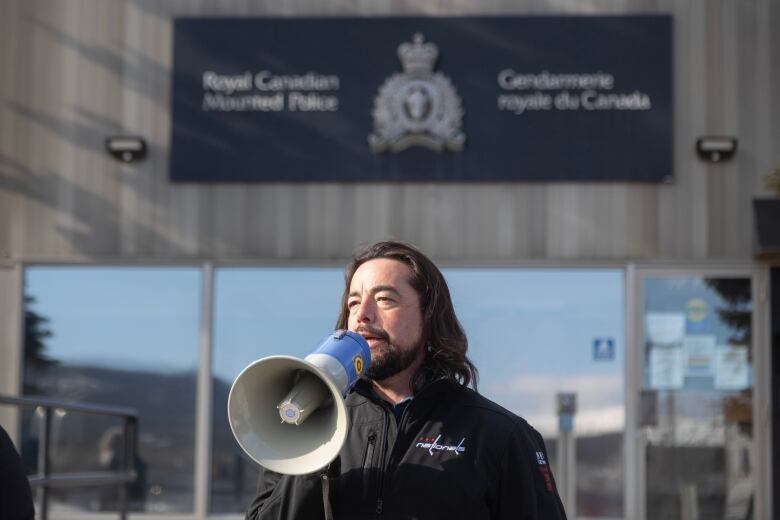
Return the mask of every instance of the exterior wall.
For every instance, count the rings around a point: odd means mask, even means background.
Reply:
[[[616,1],[548,0],[464,2],[294,2],[196,1],[0,0],[0,84],[0,261],[32,261],[244,259],[343,259],[356,245],[391,236],[414,242],[439,260],[477,261],[572,259],[583,260],[751,260],[753,245],[751,198],[764,194],[760,177],[780,162],[780,110],[780,97],[770,94],[780,86],[780,32],[780,6],[770,0]],[[594,183],[506,183],[438,184],[365,183],[214,185],[172,184],[167,180],[172,50],[172,19],[176,16],[335,16],[544,14],[671,13],[674,19],[674,182],[670,184]],[[102,149],[105,136],[122,132],[144,136],[150,148],[147,160],[131,165],[118,164]],[[696,138],[709,133],[738,136],[739,149],[733,161],[715,166],[700,161],[693,150]]]
[[[143,262],[164,263],[212,261],[341,261],[359,244],[394,236],[417,244],[437,260],[459,262],[602,263],[712,263],[723,261],[750,264],[753,257],[752,198],[767,195],[760,178],[780,163],[780,17],[780,3],[770,0],[542,0],[316,2],[312,0],[289,2],[234,0],[0,0],[0,312],[0,393],[16,394],[20,386],[22,262]],[[674,182],[670,184],[594,183],[450,183],[170,184],[168,176],[173,17],[180,16],[327,16],[559,14],[631,14],[669,13],[674,22]],[[121,165],[103,150],[104,137],[121,132],[142,135],[150,146],[147,159],[132,165]],[[695,138],[709,134],[735,135],[740,141],[735,159],[719,166],[700,162],[694,151]],[[15,413],[0,409],[0,422],[15,425]],[[766,354],[769,342],[759,339],[756,346]],[[759,485],[770,486],[771,476],[763,475]]]
[[[0,263],[0,395],[21,395],[21,380],[22,376],[20,368],[23,364],[23,349],[17,347],[22,344],[23,324],[23,312],[20,302],[22,298],[22,277],[20,268],[7,268]],[[14,407],[0,405],[0,423],[15,441],[17,437],[18,413]]]

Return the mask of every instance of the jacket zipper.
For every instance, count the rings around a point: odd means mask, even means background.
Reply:
[[[377,435],[375,431],[370,431],[368,438],[368,443],[364,463],[364,469],[368,469],[372,459],[376,441]]]
[[[395,441],[390,449],[390,453],[386,460],[382,459],[379,487],[379,492],[376,507],[376,512],[378,520],[381,520],[383,509],[383,498],[385,475],[389,468],[398,444],[398,438],[403,430],[411,403],[410,403],[403,412],[397,429]],[[384,425],[385,439],[385,451],[387,449],[388,418],[393,412],[386,410]],[[395,420],[395,416],[393,415],[392,419]]]
[[[393,413],[385,407],[385,414],[383,426],[383,432],[384,446],[383,453],[380,454],[381,456],[379,467],[380,471],[379,477],[377,501],[375,510],[378,520],[381,520],[383,509],[383,492],[385,476],[387,469],[387,451],[389,422],[389,416]]]

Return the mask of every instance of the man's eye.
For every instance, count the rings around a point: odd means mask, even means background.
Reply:
[[[358,305],[359,305],[359,301],[355,300],[347,302],[347,306],[350,310],[351,309]]]

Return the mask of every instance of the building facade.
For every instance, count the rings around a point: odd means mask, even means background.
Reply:
[[[0,394],[31,394],[137,407],[141,414],[139,483],[130,506],[154,518],[238,517],[251,495],[255,469],[231,443],[222,406],[232,378],[247,361],[276,352],[302,355],[335,321],[343,267],[355,247],[391,237],[416,244],[444,268],[481,370],[483,392],[537,424],[555,457],[561,452],[555,393],[577,393],[573,468],[558,461],[571,518],[777,518],[776,416],[771,395],[777,395],[777,314],[778,259],[760,245],[753,200],[775,198],[764,178],[780,164],[780,11],[772,0],[619,1],[359,2],[157,2],[141,0],[1,0],[0,9],[0,231]],[[174,182],[170,181],[174,22],[177,18],[262,18],[669,15],[672,22],[672,179],[667,182],[569,181]],[[111,425],[64,417],[61,421],[60,471],[92,469],[110,459]],[[103,492],[69,491],[55,495],[52,513],[66,519],[113,509],[116,498]],[[119,161],[105,150],[107,136],[138,135],[146,142],[146,157],[136,162]],[[35,417],[0,406],[0,420],[21,445],[35,437]],[[715,161],[697,151],[697,139],[725,135],[739,143],[732,157]],[[548,367],[579,354],[584,363],[554,370]],[[298,329],[289,339],[268,329]],[[488,353],[499,343],[500,363]]]

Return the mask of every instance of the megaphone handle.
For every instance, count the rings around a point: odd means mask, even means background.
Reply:
[[[320,476],[322,486],[323,508],[324,512],[325,520],[333,520],[333,515],[330,500],[330,489],[329,478],[327,472],[330,466],[328,466],[323,472]]]

